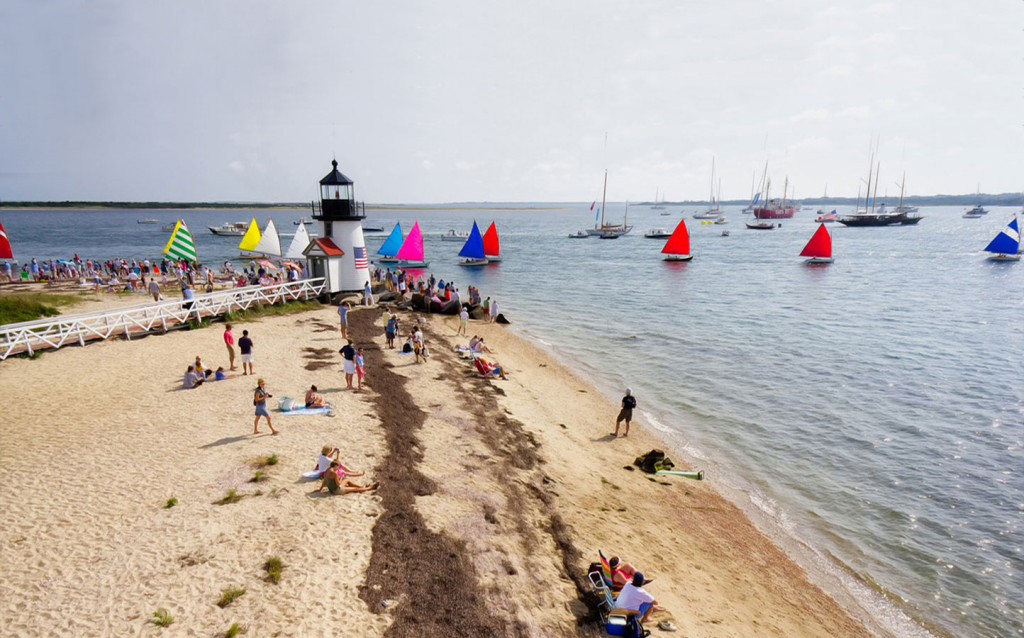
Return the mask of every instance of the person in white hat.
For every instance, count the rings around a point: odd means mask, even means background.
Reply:
[[[627,387],[625,391],[626,393],[621,402],[621,409],[617,417],[615,427],[615,432],[611,435],[617,438],[621,422],[625,420],[625,429],[624,436],[628,436],[629,429],[632,416],[632,411],[637,405],[636,399],[631,395],[631,389]]]

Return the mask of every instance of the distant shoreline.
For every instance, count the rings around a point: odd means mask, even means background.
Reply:
[[[310,204],[306,202],[130,202],[104,201],[97,202],[83,201],[0,201],[0,209],[19,210],[58,209],[123,209],[127,210],[228,209],[308,209]],[[546,210],[569,206],[586,205],[586,202],[449,202],[409,204],[393,203],[364,204],[367,210],[417,210],[456,206],[470,206],[490,210]],[[903,197],[904,205],[923,206],[1024,206],[1024,193],[980,194],[959,195],[939,195]],[[861,200],[849,197],[823,197],[792,200],[795,205],[831,207],[857,205]],[[662,207],[679,206],[698,206],[707,204],[707,200],[659,201]],[[720,205],[743,206],[748,205],[748,200],[722,200]],[[877,198],[888,205],[897,205],[898,197]],[[640,201],[632,203],[636,206],[654,206],[655,202]]]

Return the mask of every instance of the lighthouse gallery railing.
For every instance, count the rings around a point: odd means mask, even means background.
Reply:
[[[250,286],[212,293],[200,294],[190,301],[177,300],[152,303],[73,315],[67,315],[52,319],[16,323],[0,326],[0,360],[19,353],[31,354],[38,350],[59,348],[68,344],[84,345],[89,341],[107,339],[120,336],[127,338],[166,331],[206,317],[219,316],[230,310],[244,310],[251,307],[287,301],[320,297],[325,291],[325,278],[316,278],[268,286]]]

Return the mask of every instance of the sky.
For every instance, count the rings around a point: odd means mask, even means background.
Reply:
[[[355,185],[357,199],[372,203],[514,202],[589,202],[600,197],[606,169],[608,201],[703,200],[715,189],[723,199],[746,199],[766,168],[772,195],[794,197],[855,196],[866,181],[873,156],[880,164],[879,194],[897,195],[905,172],[907,195],[1024,192],[1024,2],[1017,0],[942,1],[700,0],[349,1],[274,1],[4,0],[0,5],[0,200],[237,201],[296,202],[313,200],[333,157]]]

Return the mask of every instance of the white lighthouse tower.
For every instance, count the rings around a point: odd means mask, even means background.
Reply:
[[[325,277],[327,285],[326,291],[330,293],[349,292],[362,292],[366,283],[370,281],[369,264],[361,222],[364,217],[359,212],[354,195],[353,182],[337,170],[337,161],[332,159],[332,171],[320,180],[320,204],[318,210],[315,204],[313,218],[320,223],[319,237],[312,239],[304,252],[309,262],[310,277]]]

